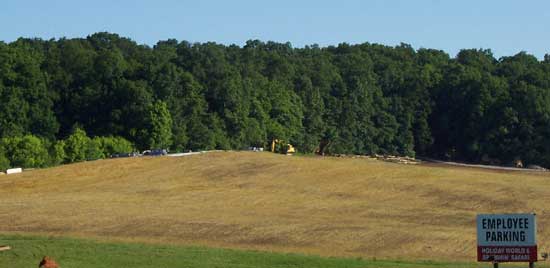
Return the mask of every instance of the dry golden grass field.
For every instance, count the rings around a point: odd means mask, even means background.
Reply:
[[[475,217],[476,213],[492,213],[537,212],[539,252],[549,251],[550,225],[550,175],[545,173],[507,172],[465,168],[427,165],[409,166],[373,160],[287,156],[268,153],[238,152],[220,152],[185,157],[127,158],[80,163],[0,177],[0,233],[7,234],[15,233],[88,237],[104,240],[133,241],[303,253],[325,256],[354,256],[412,260],[419,259],[475,261],[476,236]]]

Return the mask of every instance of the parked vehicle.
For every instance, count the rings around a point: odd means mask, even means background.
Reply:
[[[168,154],[168,151],[165,149],[155,149],[151,150],[145,150],[143,153],[144,156],[163,156]]]
[[[284,142],[286,141],[275,139],[273,139],[271,145],[271,152],[275,153],[279,153],[289,155],[293,155],[295,152],[296,154],[296,149],[291,144]]]

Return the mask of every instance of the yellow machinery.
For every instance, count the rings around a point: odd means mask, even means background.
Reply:
[[[285,144],[285,142],[283,140],[273,139],[271,145],[271,152],[276,153],[283,153],[281,154],[291,155],[295,153],[296,151],[294,147],[290,144]]]

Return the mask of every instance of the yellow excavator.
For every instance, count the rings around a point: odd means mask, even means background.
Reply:
[[[271,145],[271,152],[275,153],[279,153],[289,155],[293,155],[295,152],[296,154],[296,149],[290,144],[284,142],[283,140],[273,139]]]

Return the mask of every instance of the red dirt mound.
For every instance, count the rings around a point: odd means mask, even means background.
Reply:
[[[46,256],[45,255],[39,264],[39,268],[59,268],[58,264],[52,259],[50,257]]]

